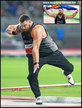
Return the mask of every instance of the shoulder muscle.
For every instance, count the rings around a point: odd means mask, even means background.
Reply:
[[[31,36],[34,38],[41,38],[42,37],[42,33],[41,30],[42,32],[42,27],[44,26],[41,25],[37,25],[32,29],[31,33]]]

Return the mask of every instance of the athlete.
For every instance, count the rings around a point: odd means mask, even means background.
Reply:
[[[71,75],[71,74],[73,71],[73,65],[65,58],[63,54],[59,51],[57,46],[47,31],[45,27],[41,24],[35,23],[26,15],[21,15],[19,19],[19,24],[15,25],[9,25],[6,30],[7,33],[11,35],[16,35],[20,33],[21,33],[25,46],[26,55],[28,58],[29,74],[27,78],[29,82],[31,88],[36,98],[36,104],[42,104],[41,95],[40,88],[39,90],[38,74],[41,68],[44,64],[48,64],[51,65],[56,66],[62,69],[62,72],[66,77],[68,81],[71,85],[74,85],[74,80]]]
[[[66,19],[70,19],[75,17],[77,15],[78,11],[77,9],[74,14],[70,15],[63,14],[63,8],[61,6],[58,10],[58,14],[53,14],[48,11],[45,6],[43,7],[47,15],[54,18],[55,20],[55,24],[66,24]]]

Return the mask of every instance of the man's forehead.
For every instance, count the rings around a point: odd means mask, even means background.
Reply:
[[[29,21],[26,21],[22,22],[19,23],[24,24],[28,22]]]
[[[59,10],[64,10],[60,8],[59,8]]]

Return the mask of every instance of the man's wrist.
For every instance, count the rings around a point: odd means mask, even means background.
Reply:
[[[77,11],[74,13],[79,13]]]
[[[39,62],[35,62],[34,65],[39,64]]]
[[[15,31],[12,31],[12,34],[15,35],[16,35]]]

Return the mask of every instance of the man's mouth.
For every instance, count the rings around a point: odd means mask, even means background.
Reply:
[[[62,13],[59,13],[59,15],[62,15]]]

